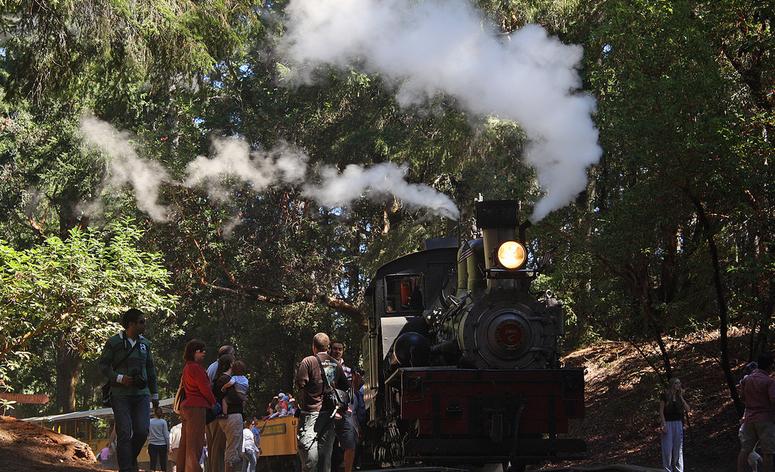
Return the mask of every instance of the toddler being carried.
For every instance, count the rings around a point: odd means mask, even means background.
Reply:
[[[221,391],[226,392],[229,388],[234,387],[235,391],[243,397],[247,396],[249,384],[247,377],[245,377],[246,369],[245,363],[240,360],[235,360],[231,366],[231,376],[230,381],[223,385]],[[228,415],[228,407],[226,397],[225,395],[222,400],[222,415]]]

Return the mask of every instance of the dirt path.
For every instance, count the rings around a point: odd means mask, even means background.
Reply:
[[[568,365],[585,367],[586,371],[586,418],[574,427],[576,437],[585,437],[591,452],[590,463],[604,464],[621,463],[657,468],[661,466],[660,427],[658,412],[659,395],[663,389],[658,377],[639,351],[629,343],[606,341],[577,351],[564,358]],[[735,470],[735,462],[739,447],[737,436],[739,421],[734,409],[716,356],[718,352],[718,336],[716,332],[699,332],[680,339],[668,339],[668,345],[675,375],[681,379],[691,411],[690,422],[685,432],[684,447],[685,472],[727,472]],[[746,362],[745,332],[733,328],[730,332],[730,348],[733,371],[738,372]],[[655,347],[639,343],[639,348],[647,355],[652,365],[661,365]]]
[[[0,472],[90,472],[102,470],[97,463],[89,446],[69,436],[62,435],[36,425],[20,421],[10,417],[0,416]]]

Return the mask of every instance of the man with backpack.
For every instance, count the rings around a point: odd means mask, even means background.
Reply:
[[[334,422],[341,420],[342,416],[338,409],[341,405],[337,401],[337,390],[348,391],[350,385],[338,361],[328,354],[330,339],[325,333],[318,333],[313,337],[312,355],[304,358],[301,362],[295,376],[296,395],[301,401],[298,435],[298,450],[303,472],[329,472],[331,468],[331,456],[335,437]]]
[[[157,376],[151,353],[151,343],[142,336],[146,326],[145,316],[140,310],[132,308],[123,313],[121,323],[124,330],[108,339],[99,358],[100,371],[109,380],[109,401],[114,413],[116,436],[116,455],[120,472],[138,472],[137,457],[143,447],[149,433],[150,415],[150,401],[154,403],[154,408],[158,408]]]

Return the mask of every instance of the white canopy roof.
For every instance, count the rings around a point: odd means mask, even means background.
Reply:
[[[113,412],[112,408],[101,408],[99,409],[80,411],[54,415],[28,418],[20,419],[23,421],[38,423],[46,423],[80,419],[93,417],[94,418],[113,416]],[[159,404],[163,409],[167,409],[171,408],[175,398],[168,398],[160,400]]]

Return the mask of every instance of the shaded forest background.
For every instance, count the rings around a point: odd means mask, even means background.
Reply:
[[[52,394],[47,413],[95,407],[100,379],[94,360],[106,336],[116,331],[119,312],[131,305],[148,311],[163,398],[174,393],[182,366],[181,347],[192,337],[204,338],[212,354],[219,344],[234,343],[252,373],[250,401],[257,412],[275,392],[290,389],[294,365],[308,350],[313,333],[323,330],[346,342],[349,364],[357,364],[363,320],[363,293],[375,268],[437,236],[471,237],[474,198],[517,198],[527,210],[541,195],[533,171],[520,160],[524,139],[518,124],[464,116],[450,97],[438,96],[428,105],[400,108],[389,85],[356,71],[324,70],[318,85],[288,86],[273,47],[283,30],[283,1],[67,0],[52,2],[9,0],[2,4],[0,48],[0,380],[3,390]],[[554,291],[566,304],[566,350],[600,339],[625,341],[662,360],[650,367],[667,379],[676,365],[666,339],[705,329],[720,330],[718,364],[730,386],[734,378],[725,348],[727,326],[736,325],[751,329],[745,359],[770,346],[775,299],[773,129],[774,82],[772,10],[765,1],[480,0],[475,2],[505,34],[535,21],[566,42],[584,46],[583,87],[597,99],[602,161],[588,170],[588,187],[575,201],[529,229],[534,263],[543,270],[536,286]],[[314,164],[407,163],[409,181],[428,184],[453,198],[462,211],[459,224],[406,208],[399,200],[361,201],[345,209],[324,210],[293,188],[277,186],[257,194],[246,185],[234,184],[228,202],[213,202],[205,192],[177,186],[163,186],[162,202],[175,210],[170,223],[154,223],[136,208],[131,191],[101,195],[106,157],[84,148],[76,130],[85,110],[135,135],[142,153],[178,173],[197,155],[207,154],[212,136],[242,136],[256,148],[287,142],[307,150]],[[105,207],[101,217],[89,218],[83,205],[100,197]]]

